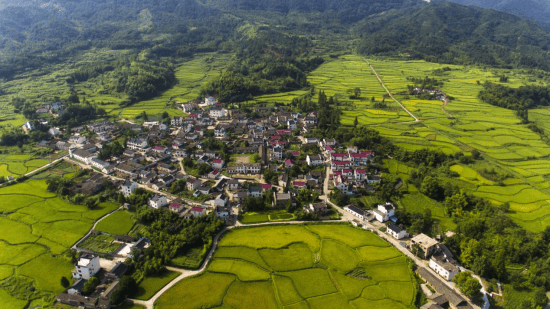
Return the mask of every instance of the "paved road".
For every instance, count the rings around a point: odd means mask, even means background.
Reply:
[[[204,271],[209,260],[211,259],[216,248],[220,237],[227,231],[233,227],[231,226],[225,228],[216,235],[214,239],[212,247],[209,252],[203,263],[199,269],[194,271],[179,269],[171,267],[166,267],[170,270],[175,271],[182,273],[176,278],[159,291],[150,299],[146,301],[135,300],[131,300],[136,304],[142,305],[148,309],[153,309],[155,301],[172,287],[180,281],[184,279],[198,274]]]
[[[403,110],[406,111],[409,115],[415,119],[415,122],[417,122],[421,121],[400,102],[396,99],[395,98],[385,85],[380,77],[374,68],[366,58],[363,58],[371,68],[374,73],[382,86],[386,91],[391,98],[402,107]]]

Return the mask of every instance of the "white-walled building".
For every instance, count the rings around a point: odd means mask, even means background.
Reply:
[[[307,155],[306,159],[308,166],[314,166],[323,165],[324,163],[324,159],[321,155],[317,154],[318,155]]]
[[[216,98],[212,97],[214,96],[210,96],[205,98],[205,103],[207,106],[211,106],[216,104],[217,102]]]
[[[218,118],[227,116],[227,109],[223,108],[211,108],[209,112],[210,117],[214,118]]]
[[[345,206],[344,209],[353,215],[359,218],[364,219],[367,217],[367,213],[362,209],[354,205],[347,205],[349,206]]]
[[[429,266],[442,277],[446,279],[447,281],[451,281],[454,277],[459,271],[458,267],[448,262],[443,254],[438,252],[432,256],[429,262]]]
[[[77,150],[70,152],[70,157],[85,163],[89,165],[91,165],[91,161],[92,159],[97,157],[97,155],[84,150],[78,149]]]
[[[387,226],[387,233],[393,237],[399,240],[409,236],[407,232],[403,228],[392,223]]]
[[[376,219],[380,222],[385,222],[391,219],[389,218],[394,216],[395,206],[389,202],[383,205],[378,205],[378,209],[374,210],[374,214]]]
[[[135,182],[131,182],[127,180],[121,185],[121,190],[124,196],[127,197],[129,196],[139,187],[137,183]]]
[[[83,279],[88,280],[92,277],[101,269],[99,259],[99,257],[94,255],[88,254],[83,254],[78,260],[75,264],[75,268],[72,272],[73,278],[78,279]]]
[[[166,196],[159,194],[155,194],[149,201],[148,203],[150,207],[157,209],[159,209],[168,204],[168,202]]]

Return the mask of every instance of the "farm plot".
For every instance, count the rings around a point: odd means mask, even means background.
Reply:
[[[147,300],[156,294],[156,293],[179,275],[179,273],[174,271],[167,270],[163,272],[154,276],[149,276],[142,281],[139,285],[137,290],[134,296],[137,299],[143,300]]]
[[[248,224],[268,222],[289,221],[293,220],[297,217],[294,214],[286,212],[285,210],[268,210],[270,211],[249,212],[242,214],[239,221],[244,224]]]
[[[270,226],[232,229],[222,238],[211,262],[205,272],[196,277],[182,280],[159,298],[155,304],[155,308],[179,308],[183,300],[187,308],[221,307],[242,308],[341,308],[352,308],[359,303],[361,308],[411,308],[417,288],[404,256],[372,232],[354,228],[348,225],[326,224],[322,225],[302,225]],[[198,293],[197,289],[208,291],[202,298],[194,296]],[[370,286],[374,289],[371,294],[367,291]]]
[[[69,204],[46,190],[45,180],[28,180],[24,182],[0,188],[0,210],[6,212],[0,218],[0,280],[25,281],[13,286],[13,296],[7,294],[11,299],[6,298],[1,294],[0,299],[5,304],[10,303],[9,308],[22,308],[29,303],[39,305],[48,306],[53,303],[56,294],[62,292],[63,288],[59,283],[59,277],[68,276],[73,266],[69,258],[62,256],[65,251],[88,232],[97,218],[115,209],[116,205],[104,203],[95,210],[89,210],[86,206]],[[19,300],[17,289],[33,289],[34,293],[31,299]],[[6,291],[0,288],[0,293]]]
[[[125,235],[131,230],[134,225],[134,222],[131,216],[131,213],[127,211],[117,211],[101,221],[96,225],[96,230],[107,233],[115,235]]]

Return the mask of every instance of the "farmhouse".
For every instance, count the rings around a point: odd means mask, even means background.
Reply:
[[[459,271],[458,267],[448,262],[443,253],[439,252],[433,254],[429,262],[429,266],[435,271],[442,277],[446,279],[447,281],[451,281],[454,277]]]
[[[101,269],[99,261],[99,257],[94,255],[88,254],[84,254],[77,260],[75,264],[75,268],[72,272],[73,278],[78,279],[83,279],[87,280],[94,276],[97,272]]]
[[[324,164],[324,159],[321,155],[317,154],[318,155],[307,155],[306,160],[308,165],[311,166],[316,166]]]
[[[216,210],[216,215],[219,219],[223,220],[227,220],[227,219],[231,214],[231,208],[229,207],[217,206],[215,212]]]
[[[206,210],[205,208],[197,207],[192,207],[190,212],[193,216],[197,217],[198,216],[206,215]]]
[[[344,209],[345,210],[349,212],[353,215],[359,218],[364,219],[367,217],[367,213],[362,209],[361,209],[354,205],[347,205],[349,206],[345,206]]]
[[[383,205],[378,205],[378,209],[374,209],[373,213],[376,219],[380,222],[385,222],[391,219],[393,220],[391,221],[397,221],[394,217],[395,206],[389,202]]]
[[[155,194],[149,201],[148,203],[150,207],[157,209],[159,209],[164,206],[168,204],[166,196],[159,194]]]
[[[226,195],[224,194],[219,194],[214,201],[214,205],[216,206],[225,207],[228,201],[228,199]]]
[[[90,165],[92,158],[94,158],[98,156],[94,154],[84,150],[78,149],[73,152],[71,152],[70,156],[75,159]]]
[[[390,223],[387,227],[387,233],[393,237],[399,240],[404,238],[408,236],[408,233],[403,228],[392,223]]]
[[[126,197],[130,196],[134,192],[137,187],[138,189],[138,184],[135,182],[131,182],[127,180],[125,180],[121,186],[121,190],[124,196]]]
[[[177,203],[170,203],[169,208],[169,210],[174,212],[179,213],[183,211],[185,209],[181,204]]]
[[[313,213],[319,215],[324,215],[328,213],[330,211],[326,203],[322,202],[318,203],[310,204],[306,206],[304,206],[304,210],[307,212]]]

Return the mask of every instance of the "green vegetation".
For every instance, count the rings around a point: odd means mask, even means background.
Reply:
[[[127,211],[121,211],[119,210],[101,221],[96,227],[96,230],[107,233],[115,235],[125,235],[134,227],[134,222],[131,216],[131,213]]]
[[[79,244],[79,247],[89,250],[101,253],[111,253],[117,250],[121,245],[120,243],[114,242],[114,237],[107,235],[91,235],[85,239],[83,242]]]
[[[373,233],[345,225],[336,224],[328,225],[290,225],[238,228],[228,231],[220,241],[212,261],[205,272],[195,277],[182,280],[161,297],[154,305],[160,308],[176,308],[182,300],[190,308],[196,308],[217,306],[239,308],[259,307],[266,308],[308,308],[308,303],[315,308],[350,308],[361,301],[362,307],[379,305],[379,301],[385,302],[378,308],[413,308],[417,287],[405,257]],[[381,260],[378,255],[379,250],[391,250],[385,255],[391,260]],[[365,288],[370,286],[375,287],[374,293],[368,293]],[[345,237],[351,245],[340,242]],[[196,296],[203,290],[212,292]],[[364,250],[368,246],[371,250]],[[349,266],[342,267],[342,263]]]
[[[138,288],[133,297],[140,300],[148,300],[153,296],[161,289],[170,282],[180,275],[180,273],[173,271],[166,270],[158,274],[151,276],[149,276],[141,282],[138,286]]]
[[[244,224],[248,224],[268,222],[291,221],[297,218],[295,215],[284,210],[268,210],[266,211],[247,212],[241,215],[239,221]]]

